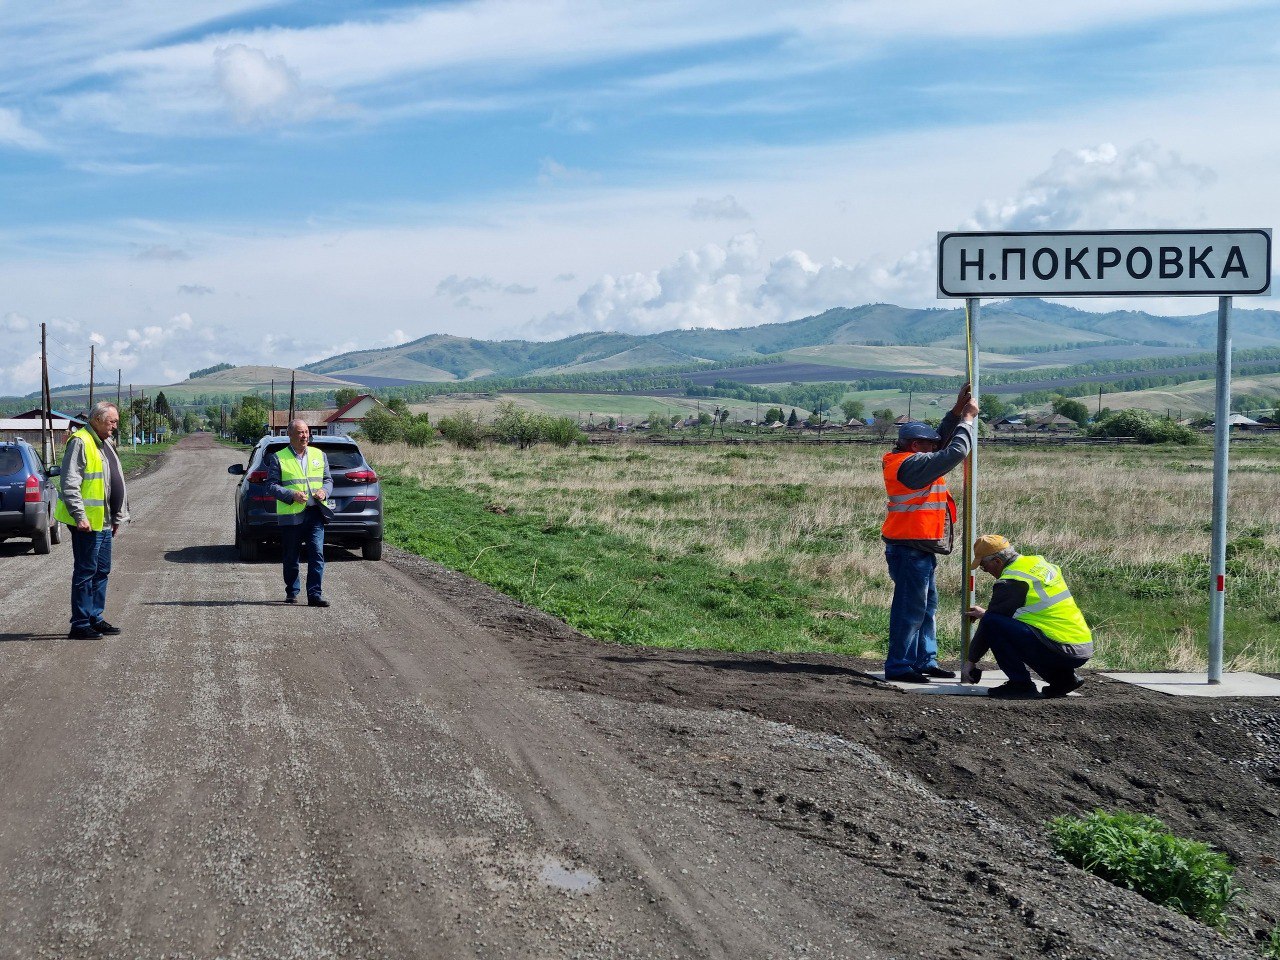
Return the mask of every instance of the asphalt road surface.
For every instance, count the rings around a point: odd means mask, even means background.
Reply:
[[[735,710],[608,696],[581,683],[551,683],[538,670],[542,648],[581,665],[580,639],[459,576],[402,556],[376,564],[333,550],[326,576],[327,610],[285,606],[278,562],[240,563],[232,548],[232,453],[199,436],[182,443],[157,470],[130,483],[133,521],[118,538],[106,616],[125,632],[97,642],[66,640],[71,550],[67,541],[42,558],[8,542],[0,550],[0,957],[756,958],[775,957],[1246,956],[1217,934],[1065,866],[1007,818],[952,797],[858,742]],[[610,666],[635,683],[644,670],[610,654]],[[672,681],[652,681],[669,691],[682,664],[662,661]],[[868,684],[880,704],[907,702]],[[765,681],[743,672],[743,691]]]

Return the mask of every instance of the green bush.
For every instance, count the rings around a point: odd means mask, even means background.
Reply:
[[[403,438],[405,443],[414,447],[424,447],[430,445],[435,440],[435,431],[428,423],[419,421],[411,424],[404,430]]]
[[[567,447],[572,444],[585,442],[585,436],[578,426],[574,418],[567,416],[559,417],[545,417],[541,425],[544,439],[548,442],[558,447]]]
[[[1280,960],[1280,925],[1272,930],[1268,940],[1263,949],[1263,956],[1269,960]]]
[[[440,418],[438,425],[440,432],[449,442],[466,449],[479,449],[485,438],[486,431],[477,414],[469,411],[462,410],[451,415]]]
[[[1096,810],[1084,818],[1062,816],[1050,821],[1051,843],[1056,852],[1075,865],[1113,883],[1132,890],[1150,901],[1176,910],[1204,924],[1219,928],[1225,923],[1227,907],[1238,893],[1232,881],[1233,868],[1225,856],[1205,844],[1171,835],[1159,819],[1141,814]]]
[[[1189,445],[1196,443],[1198,438],[1194,431],[1165,418],[1158,417],[1150,412],[1141,410],[1123,410],[1109,416],[1090,427],[1088,435],[1096,437],[1132,437],[1141,443],[1174,443]]]

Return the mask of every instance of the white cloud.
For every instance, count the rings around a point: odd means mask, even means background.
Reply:
[[[0,328],[7,332],[18,332],[27,330],[32,328],[32,324],[29,318],[15,312],[8,312],[4,317],[2,326]]]
[[[214,69],[217,85],[235,119],[243,124],[309,119],[335,110],[335,103],[332,97],[320,91],[305,89],[298,72],[290,68],[282,56],[269,56],[265,51],[238,43],[213,50]]]
[[[692,206],[689,213],[690,217],[697,220],[729,220],[750,219],[751,215],[733,196],[728,194],[718,199],[699,197]]]
[[[140,250],[133,255],[138,260],[169,261],[184,261],[192,259],[190,253],[178,248],[163,244],[155,244]]]
[[[553,186],[565,184],[577,184],[593,182],[599,179],[599,175],[591,171],[567,166],[547,156],[541,161],[537,178],[538,183],[543,186]]]
[[[1110,142],[1091,148],[1059,151],[1048,169],[1031,180],[1018,194],[1002,201],[985,201],[962,229],[987,231],[1012,230],[1068,229],[1085,224],[1096,230],[1143,220],[1155,227],[1158,215],[1142,211],[1142,200],[1157,189],[1184,189],[1191,193],[1214,182],[1214,172],[1203,166],[1187,163],[1176,153],[1148,140],[1121,152]]]
[[[470,294],[483,293],[498,293],[519,296],[528,296],[536,293],[538,288],[515,283],[502,283],[487,275],[481,276],[467,276],[463,277],[453,274],[441,280],[436,287],[436,296],[461,298],[469,298]]]
[[[8,146],[30,151],[45,150],[49,148],[49,143],[42,135],[26,126],[17,110],[0,107],[0,147]]]
[[[199,284],[183,284],[178,287],[178,292],[182,294],[200,296],[211,295],[216,291],[211,287]]]

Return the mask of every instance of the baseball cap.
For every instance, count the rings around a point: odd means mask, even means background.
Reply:
[[[978,538],[975,542],[973,550],[973,561],[970,565],[970,569],[976,569],[981,561],[1011,546],[1010,540],[1001,535],[985,535]]]
[[[917,421],[911,421],[902,425],[898,432],[898,440],[901,445],[913,440],[923,440],[940,441],[941,437],[934,428],[925,423]]]

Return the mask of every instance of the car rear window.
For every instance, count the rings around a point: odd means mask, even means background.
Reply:
[[[19,449],[14,446],[0,447],[0,476],[7,476],[26,472],[25,464]]]
[[[343,471],[363,466],[363,457],[357,448],[345,444],[340,447],[331,447],[323,443],[313,444],[325,453],[331,471]],[[269,446],[265,451],[263,457],[263,464],[268,462],[267,458],[272,457],[287,445],[283,444]]]

